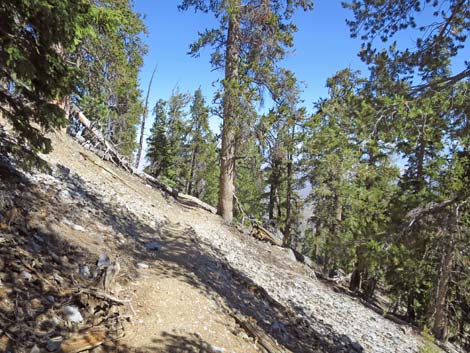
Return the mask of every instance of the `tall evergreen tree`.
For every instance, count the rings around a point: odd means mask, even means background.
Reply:
[[[70,54],[70,60],[75,62],[81,73],[81,83],[77,93],[71,97],[80,108],[96,125],[101,127],[104,136],[116,145],[119,151],[125,155],[130,157],[136,146],[136,125],[143,110],[138,83],[138,73],[143,63],[142,56],[146,51],[146,47],[142,42],[140,36],[145,31],[145,27],[139,14],[133,12],[131,1],[111,0],[100,0],[95,2],[94,19],[91,23],[95,32],[94,36],[86,36],[74,52]]]
[[[7,0],[0,3],[0,52],[0,108],[3,115],[10,120],[18,135],[21,143],[27,142],[34,151],[48,152],[51,148],[50,140],[43,136],[43,131],[48,131],[66,124],[63,111],[56,103],[73,92],[78,83],[78,72],[76,68],[68,64],[65,59],[66,54],[75,50],[84,37],[95,34],[89,23],[95,9],[88,1],[26,1]]]
[[[44,137],[41,129],[47,131],[66,124],[64,111],[70,98],[91,116],[101,120],[109,137],[120,146],[123,152],[129,154],[133,148],[135,137],[135,116],[139,114],[139,93],[137,81],[137,72],[142,62],[141,57],[144,48],[138,36],[145,29],[137,13],[133,12],[128,1],[109,0],[92,2],[86,1],[5,1],[0,6],[1,16],[0,57],[2,69],[0,80],[2,84],[0,102],[4,114],[18,131],[21,142],[28,141],[34,150],[45,152],[51,150],[50,141]],[[38,123],[39,128],[30,122]]]
[[[465,46],[469,32],[470,4],[465,0],[445,1],[408,1],[387,2],[370,0],[355,0],[345,6],[352,9],[355,18],[349,22],[353,36],[361,36],[364,42],[360,56],[371,68],[373,75],[372,85],[389,97],[387,118],[393,120],[397,150],[406,162],[405,169],[399,183],[400,191],[395,202],[395,235],[391,255],[393,262],[387,277],[398,298],[406,303],[408,318],[431,326],[433,332],[438,339],[448,338],[450,325],[449,310],[452,299],[454,270],[460,266],[457,254],[463,249],[466,237],[462,237],[464,220],[468,217],[467,202],[469,195],[464,185],[466,180],[465,171],[468,158],[464,157],[467,146],[457,132],[466,125],[468,104],[454,106],[453,101],[462,102],[460,97],[468,96],[461,89],[467,85],[470,72],[468,61],[463,63],[463,69],[453,73],[448,67],[459,60],[458,54]],[[375,39],[380,38],[385,41],[398,39],[397,34],[404,29],[415,31],[417,39],[415,43],[403,45],[402,41],[394,42],[387,48],[377,51]],[[404,217],[409,220],[407,226],[398,220]],[[453,306],[454,312],[459,312],[460,308]],[[426,12],[432,17],[422,16]]]
[[[205,105],[204,97],[200,88],[195,91],[191,107],[190,134],[188,144],[190,145],[191,153],[190,151],[191,161],[189,175],[186,190],[187,194],[192,194],[194,186],[198,182],[194,180],[197,171],[197,167],[200,154],[204,151],[204,143],[206,139],[205,135],[209,133],[209,129],[208,116],[209,110]]]
[[[305,170],[312,189],[309,199],[315,209],[313,218],[315,253],[320,256],[327,271],[339,268],[353,271],[350,286],[351,290],[361,290],[368,296],[372,295],[378,280],[383,277],[382,263],[387,242],[385,236],[389,218],[388,213],[398,175],[397,170],[391,165],[389,145],[390,137],[381,128],[385,121],[377,120],[376,110],[378,97],[373,95],[369,90],[366,81],[350,70],[342,70],[327,81],[331,96],[318,104],[318,111],[308,124],[308,138],[304,146]]]
[[[163,100],[158,100],[154,108],[155,119],[151,129],[149,137],[147,139],[147,151],[146,156],[149,163],[148,172],[155,177],[159,177],[161,174],[166,172],[173,164],[173,156],[170,142],[167,136],[167,121],[168,121],[166,109],[166,102]]]
[[[296,29],[294,24],[290,21],[292,15],[296,8],[310,9],[314,6],[310,0],[292,1],[268,0],[248,1],[237,0],[223,1],[183,0],[179,8],[185,10],[192,7],[197,11],[207,12],[212,11],[220,23],[219,28],[206,30],[192,46],[190,52],[195,56],[203,46],[209,45],[215,48],[210,61],[216,69],[223,69],[225,73],[223,84],[223,119],[219,197],[218,212],[227,222],[231,222],[233,215],[233,203],[235,172],[237,119],[244,114],[241,108],[244,95],[251,96],[248,92],[258,85],[270,87],[273,83],[272,78],[275,73],[276,64],[285,56],[286,48],[291,47],[293,43],[293,33]]]

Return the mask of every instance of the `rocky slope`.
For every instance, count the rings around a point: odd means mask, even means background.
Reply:
[[[79,274],[85,264],[92,269],[101,253],[120,260],[121,272],[115,294],[132,301],[126,308],[131,324],[126,327],[126,335],[113,345],[115,351],[197,352],[254,352],[258,351],[299,352],[418,352],[424,341],[410,329],[391,322],[365,307],[354,298],[335,292],[326,284],[316,279],[311,269],[300,263],[285,249],[258,241],[223,224],[220,218],[205,211],[181,205],[155,188],[101,160],[64,134],[54,136],[54,152],[42,157],[52,166],[52,174],[38,173],[26,174],[27,181],[49,192],[55,200],[35,229],[43,229],[46,225],[69,246],[87,251],[88,257],[73,261],[74,271]],[[45,347],[46,340],[38,341],[38,348]],[[16,199],[21,199],[21,193],[16,193]],[[23,217],[30,219],[25,209]]]

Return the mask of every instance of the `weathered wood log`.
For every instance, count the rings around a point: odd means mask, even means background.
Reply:
[[[260,240],[267,241],[274,245],[281,246],[282,248],[283,244],[282,239],[280,239],[268,230],[262,226],[258,224],[255,224],[252,229],[251,234],[255,238]]]
[[[106,339],[108,334],[107,330],[100,328],[93,328],[81,334],[77,334],[66,340],[62,342],[60,348],[60,352],[65,353],[78,353],[86,350],[90,350],[95,348],[103,344]]]
[[[195,197],[190,195],[182,194],[178,194],[177,199],[180,202],[188,206],[197,207],[201,208],[214,214],[217,212],[216,208],[211,206]]]
[[[239,314],[232,313],[236,323],[252,337],[254,338],[257,345],[263,353],[288,353],[292,352],[281,346],[276,342],[276,341],[259,328],[257,324],[244,317]]]
[[[137,169],[123,156],[117,151],[114,147],[103,135],[98,129],[94,128],[91,122],[80,110],[76,105],[72,105],[71,110],[71,114],[75,116],[96,141],[102,145],[106,150],[105,154],[109,155],[112,162],[118,166],[139,177],[151,185],[155,186],[165,192],[171,195],[179,202],[191,207],[198,207],[215,214],[217,209],[191,195],[180,194],[176,189],[169,186],[144,172]],[[111,173],[115,176],[117,174]]]

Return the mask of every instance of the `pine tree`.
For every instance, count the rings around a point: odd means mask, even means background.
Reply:
[[[205,100],[200,87],[194,93],[190,110],[190,117],[188,129],[188,134],[186,143],[187,147],[190,167],[186,182],[186,193],[208,200],[214,205],[213,192],[217,187],[214,183],[214,177],[214,173],[218,168],[218,163],[216,153],[216,141],[215,137],[209,128],[209,109],[205,104]]]
[[[102,119],[106,134],[120,147],[122,152],[130,154],[133,149],[135,137],[135,116],[139,114],[139,93],[137,79],[138,70],[142,62],[141,55],[144,49],[138,36],[145,29],[138,15],[134,13],[128,1],[109,0],[92,2],[86,1],[4,1],[0,6],[2,21],[0,42],[1,86],[0,103],[3,113],[12,123],[22,143],[27,141],[34,151],[48,152],[51,148],[50,142],[42,133],[66,125],[65,110],[70,99],[81,106],[90,116]],[[30,122],[38,123],[38,128]]]
[[[143,62],[142,57],[146,51],[146,47],[142,42],[140,36],[146,30],[140,15],[132,11],[132,5],[129,1],[111,0],[101,0],[96,2],[94,9],[94,18],[91,24],[95,34],[91,36],[86,36],[74,52],[70,54],[70,61],[75,62],[81,73],[81,83],[77,94],[73,95],[72,99],[80,108],[96,125],[101,127],[103,134],[109,141],[113,142],[121,153],[130,157],[136,146],[136,126],[143,111],[138,83],[138,74]]]
[[[392,229],[394,235],[390,253],[391,264],[387,270],[387,280],[391,285],[397,301],[406,305],[408,318],[423,324],[430,325],[435,336],[440,339],[447,339],[450,325],[449,305],[452,301],[454,269],[463,266],[457,255],[468,239],[459,235],[466,231],[461,227],[468,218],[467,200],[470,194],[464,185],[466,181],[464,160],[460,156],[466,152],[468,144],[457,132],[466,126],[468,103],[454,104],[462,101],[470,72],[469,64],[464,62],[464,69],[453,74],[448,65],[458,60],[458,54],[464,47],[469,31],[469,1],[409,1],[387,2],[358,0],[346,5],[353,10],[354,20],[349,21],[353,37],[360,35],[364,42],[360,56],[370,67],[373,75],[371,85],[388,98],[384,105],[396,138],[396,149],[406,163],[404,172],[399,182],[399,193],[394,201]],[[404,29],[415,31],[417,39],[415,43],[404,47],[400,41],[378,52],[374,39],[379,37],[384,41],[398,39],[397,34]],[[460,310],[465,311],[465,299],[460,298],[460,304],[451,308],[461,316]],[[428,17],[419,15],[427,11],[435,18],[424,24]],[[405,225],[402,218],[408,221]]]
[[[231,222],[233,215],[233,200],[235,180],[236,142],[237,118],[244,115],[241,109],[245,102],[251,103],[251,99],[244,102],[243,97],[251,97],[254,88],[261,86],[272,87],[275,74],[276,65],[285,55],[286,48],[292,46],[295,26],[289,21],[295,9],[299,7],[305,10],[311,9],[313,5],[311,1],[296,1],[262,0],[246,3],[239,0],[221,1],[183,0],[179,9],[186,10],[193,6],[196,11],[207,12],[211,11],[220,22],[219,28],[204,31],[191,47],[191,54],[196,55],[203,46],[210,45],[215,49],[210,60],[215,69],[223,69],[225,73],[223,84],[223,118],[220,178],[218,213],[223,217],[226,222]]]
[[[382,261],[385,255],[382,250],[386,247],[385,231],[388,225],[388,213],[398,175],[397,170],[391,164],[388,148],[390,137],[382,132],[383,121],[377,118],[376,110],[378,97],[368,90],[367,80],[361,79],[358,74],[344,69],[328,80],[330,97],[318,104],[318,111],[307,125],[307,139],[305,143],[303,155],[306,175],[312,187],[309,201],[313,206],[314,244],[326,271],[341,269],[348,271],[353,270],[350,286],[351,290],[361,290],[368,298],[373,294],[376,284],[383,276]]]
[[[147,139],[147,150],[146,157],[149,163],[147,170],[153,176],[157,178],[162,174],[163,174],[173,165],[173,156],[170,142],[167,136],[167,121],[166,102],[163,100],[158,100],[154,109],[155,119],[151,129],[149,137]]]
[[[88,1],[26,1],[7,0],[0,3],[1,30],[0,43],[0,108],[2,113],[12,124],[18,135],[20,143],[28,142],[33,151],[47,152],[51,150],[51,141],[43,136],[43,132],[51,130],[66,124],[63,110],[56,103],[72,93],[78,83],[78,73],[76,68],[68,64],[65,59],[66,54],[75,50],[84,37],[94,33],[88,22],[92,17],[94,8]]]

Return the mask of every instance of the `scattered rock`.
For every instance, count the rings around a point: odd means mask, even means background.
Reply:
[[[137,263],[137,267],[140,269],[148,269],[149,267],[149,265],[145,263]]]
[[[31,350],[30,353],[41,353],[41,351],[38,347],[37,345],[34,345]]]
[[[89,268],[87,265],[82,265],[84,266],[80,266],[80,270],[79,271],[80,275],[86,278],[89,278],[91,275]]]
[[[22,271],[20,275],[20,278],[25,281],[30,282],[34,279],[33,278],[32,274],[27,271]]]
[[[64,316],[66,320],[75,323],[79,323],[83,321],[83,318],[78,308],[74,306],[66,306],[64,309]]]
[[[77,231],[84,232],[86,232],[86,229],[83,227],[74,223],[67,219],[63,219],[63,223],[67,225],[73,229]]]
[[[213,353],[221,353],[225,352],[225,349],[223,348],[211,345],[210,348],[210,352]]]
[[[351,344],[351,348],[356,352],[363,352],[364,350],[364,349],[358,342],[354,342]]]
[[[148,250],[153,250],[157,251],[161,249],[160,243],[159,245],[156,241],[151,241],[145,244],[145,248]]]
[[[98,258],[97,264],[93,274],[93,278],[96,278],[101,275],[102,272],[111,265],[111,261],[109,257],[106,253],[101,253]]]
[[[52,352],[59,350],[60,347],[63,340],[63,338],[59,336],[60,337],[56,337],[49,339],[46,345],[46,347],[47,351]]]

